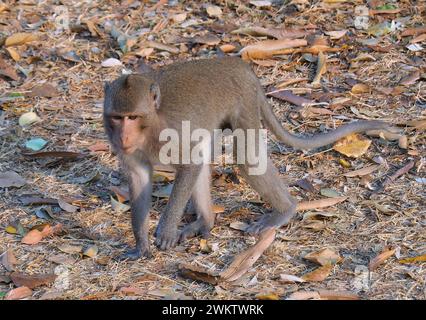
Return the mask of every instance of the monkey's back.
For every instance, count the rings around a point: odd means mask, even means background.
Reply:
[[[240,116],[242,111],[255,115],[259,112],[256,98],[261,88],[260,83],[248,64],[238,58],[231,57],[203,59],[171,64],[161,69],[157,75],[161,93],[161,106],[160,111],[165,114],[168,119],[174,119],[179,126],[181,121],[191,120],[191,128],[204,128],[210,130],[219,128],[224,119],[231,121]],[[199,117],[194,117],[194,113],[200,113]],[[246,114],[242,116],[251,116]]]

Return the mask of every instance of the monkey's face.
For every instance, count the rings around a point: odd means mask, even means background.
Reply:
[[[130,154],[134,152],[138,149],[143,150],[144,146],[148,143],[151,130],[157,123],[158,116],[157,111],[159,107],[159,87],[152,79],[148,79],[140,75],[121,77],[110,84],[106,82],[105,89],[104,112],[104,122],[105,128],[112,145],[116,152],[126,154]]]
[[[119,149],[122,153],[126,154],[130,154],[134,152],[139,148],[143,146],[146,138],[148,127],[145,122],[143,116],[137,115],[131,115],[122,114],[118,115],[109,115],[109,122],[113,132],[112,137],[112,142],[115,147]]]

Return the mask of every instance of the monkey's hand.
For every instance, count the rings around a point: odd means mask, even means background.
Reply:
[[[129,260],[133,261],[138,259],[142,257],[151,258],[152,258],[152,254],[149,248],[150,247],[137,247],[132,249],[131,249],[126,252],[123,254],[117,257],[117,260],[121,261],[125,260]]]
[[[155,240],[155,245],[161,250],[167,250],[173,247],[175,247],[179,239],[179,234],[177,228],[173,227],[169,227],[165,226],[160,222],[158,225],[154,235],[155,235],[156,239]]]
[[[273,228],[277,229],[284,225],[287,225],[294,216],[296,210],[292,209],[283,213],[276,211],[263,215],[260,219],[250,225],[246,230],[246,232],[252,235],[256,235],[268,229]]]

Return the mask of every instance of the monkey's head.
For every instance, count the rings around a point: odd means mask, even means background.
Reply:
[[[151,127],[158,125],[158,116],[157,112],[160,105],[160,89],[158,84],[149,76],[139,75],[123,75],[111,83],[106,82],[104,90],[104,124],[106,131],[114,149],[118,152],[126,154],[130,154],[142,147],[147,139]]]

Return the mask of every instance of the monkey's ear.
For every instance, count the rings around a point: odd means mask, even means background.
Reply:
[[[152,83],[150,87],[150,93],[151,97],[154,101],[156,109],[159,109],[160,105],[160,88],[158,84],[156,83]]]
[[[109,91],[110,89],[110,83],[107,81],[105,81],[104,84],[104,91],[105,93]]]

